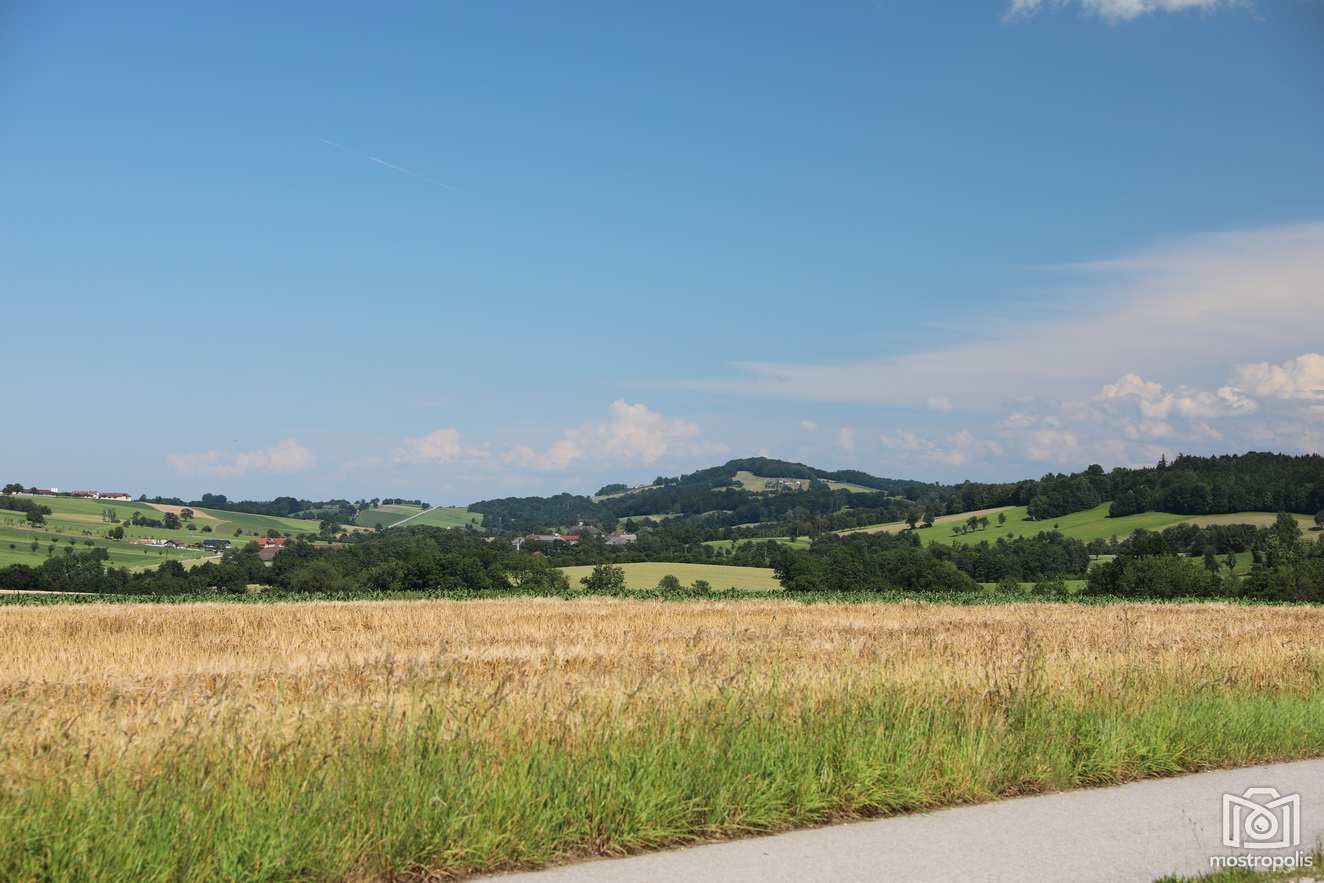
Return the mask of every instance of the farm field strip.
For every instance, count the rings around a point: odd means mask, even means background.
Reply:
[[[1324,609],[1211,604],[1086,606],[1039,604],[963,607],[921,603],[804,605],[776,598],[699,602],[582,599],[161,605],[146,604],[0,608],[0,630],[16,639],[0,645],[0,719],[9,749],[0,756],[0,879],[368,879],[459,875],[799,826],[1217,767],[1324,754]]]
[[[478,513],[472,513],[463,507],[449,506],[441,506],[426,510],[422,510],[418,513],[395,523],[400,524],[406,523],[410,526],[429,526],[445,528],[459,527],[471,524],[478,526],[482,524],[482,515]]]
[[[793,478],[781,476],[760,476],[748,471],[740,470],[733,476],[735,481],[745,490],[759,492],[767,490],[767,483],[781,480],[800,481],[806,488],[810,479]],[[821,479],[832,490],[845,490],[854,493],[879,493],[878,490],[852,483]]]
[[[1277,513],[1247,512],[1200,516],[1193,516],[1159,512],[1149,512],[1115,518],[1108,517],[1109,503],[1091,509],[1042,521],[1029,520],[1025,506],[1001,507],[938,517],[933,528],[920,528],[916,531],[925,545],[935,542],[948,543],[977,543],[984,540],[992,542],[999,537],[1033,536],[1044,531],[1057,530],[1066,536],[1086,542],[1116,536],[1120,541],[1139,529],[1158,531],[1183,523],[1204,524],[1222,524],[1245,523],[1263,526],[1272,525]],[[857,533],[894,532],[909,529],[905,522],[890,523],[838,531],[843,534]],[[989,517],[989,526],[964,535],[954,532],[972,516]],[[1304,531],[1314,527],[1313,518],[1298,514],[1296,518]],[[997,524],[998,513],[1007,516],[1006,524]]]
[[[780,591],[781,587],[770,568],[761,568],[714,564],[647,562],[643,563],[623,563],[618,565],[625,571],[627,587],[633,589],[653,589],[664,575],[674,575],[686,586],[700,579],[707,580],[715,591],[733,588],[750,591]],[[590,574],[593,569],[592,565],[561,567],[574,588],[578,587],[580,579]]]
[[[775,542],[796,549],[808,549],[811,544],[811,540],[802,537],[792,540],[788,537],[766,537],[762,538],[751,538],[735,540],[716,540],[704,541],[703,545],[722,551],[732,549],[736,546],[751,543]]]
[[[361,511],[356,518],[356,524],[363,527],[372,528],[389,526],[409,517],[418,515],[427,510],[417,507],[396,505],[384,505]]]

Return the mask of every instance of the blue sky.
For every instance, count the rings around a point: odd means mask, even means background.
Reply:
[[[1087,465],[1151,462],[1161,451],[1321,450],[1324,430],[1324,3],[1187,0],[1000,3],[613,3],[221,4],[8,3],[0,14],[0,260],[7,423],[0,465],[5,481],[183,495],[415,496],[450,502],[644,480],[755,453],[926,480],[1009,479]]]

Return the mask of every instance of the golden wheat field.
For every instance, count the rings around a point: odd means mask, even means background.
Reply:
[[[183,605],[122,604],[0,608],[0,818],[34,838],[0,847],[0,876],[58,877],[35,859],[57,846],[83,856],[66,877],[134,865],[118,846],[84,843],[90,825],[162,863],[158,879],[184,879],[238,866],[270,879],[394,876],[535,864],[575,854],[612,852],[858,814],[885,812],[1324,750],[1324,609],[1225,605],[1056,605],[802,604],[792,601],[674,602],[587,598]],[[264,825],[286,831],[283,842],[249,842]]]
[[[1309,687],[1324,655],[1324,609],[1196,605],[1052,605],[946,606],[915,603],[824,605],[771,601],[674,603],[600,599],[509,599],[482,601],[316,602],[287,604],[101,605],[1,609],[0,684],[4,731],[26,747],[101,752],[154,751],[159,740],[210,734],[221,720],[230,736],[261,739],[284,727],[354,710],[399,714],[444,699],[464,705],[492,696],[490,716],[529,727],[574,726],[599,713],[628,716],[632,709],[769,685],[811,695],[867,681],[962,696],[1007,689],[1009,682],[1034,676],[1048,689],[1078,696],[1133,686],[1138,673],[1153,685],[1198,681],[1250,687]],[[27,767],[22,751],[9,753],[8,766]]]

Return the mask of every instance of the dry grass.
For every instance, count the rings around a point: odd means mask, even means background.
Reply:
[[[521,813],[552,784],[521,768],[522,758],[556,756],[564,769],[596,769],[605,792],[644,785],[614,782],[631,751],[677,750],[651,762],[664,779],[670,764],[741,764],[730,744],[722,757],[701,758],[704,731],[739,744],[747,731],[762,733],[743,750],[802,751],[799,740],[832,741],[815,727],[865,727],[835,749],[816,744],[815,751],[861,752],[860,763],[881,764],[880,733],[917,765],[929,751],[936,767],[896,784],[842,780],[822,799],[786,798],[764,817],[757,806],[714,811],[707,793],[658,794],[684,807],[662,821],[600,821],[589,834],[559,814],[520,841],[485,845],[428,842],[408,856],[354,842],[331,858],[265,866],[272,877],[401,872],[415,863],[450,871],[542,860],[572,852],[601,852],[729,831],[759,830],[846,814],[919,806],[1320,750],[1323,737],[1226,731],[1221,737],[1200,720],[1183,736],[1181,715],[1206,704],[1270,701],[1309,732],[1320,712],[1324,652],[1324,610],[1223,605],[1090,607],[1040,604],[958,607],[918,604],[803,605],[782,600],[685,603],[588,598],[169,606],[96,605],[0,608],[0,719],[0,811],[41,831],[33,807],[82,793],[118,794],[111,785],[207,766],[202,799],[220,799],[214,768],[242,759],[228,777],[275,806],[273,771],[297,754],[300,791],[330,775],[361,777],[370,766],[403,763],[424,732],[429,753],[449,743],[492,754],[487,776],[519,779],[509,807],[491,813]],[[657,789],[699,790],[719,766],[678,773]],[[0,875],[31,873],[31,856],[0,846]],[[1117,724],[1109,745],[1095,745],[1101,721]],[[989,738],[1017,746],[1015,758],[990,752]],[[1284,728],[1258,706],[1249,719]],[[616,759],[604,766],[593,752],[609,748]],[[884,723],[854,721],[866,711]]]

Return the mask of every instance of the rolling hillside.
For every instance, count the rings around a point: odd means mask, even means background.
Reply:
[[[420,507],[404,505],[382,505],[377,507],[363,510],[358,514],[355,523],[360,526],[374,529],[379,526],[386,527],[412,516],[416,516],[425,511]]]
[[[356,521],[357,526],[373,529],[379,526],[388,527],[397,525],[416,526],[431,526],[444,528],[461,527],[469,524],[480,526],[483,520],[482,514],[470,512],[463,507],[447,506],[424,509],[416,506],[391,504],[361,511]]]
[[[1200,525],[1219,524],[1252,524],[1265,526],[1273,523],[1277,513],[1263,512],[1244,512],[1193,516],[1159,512],[1149,512],[1115,518],[1108,517],[1110,505],[1106,503],[1087,510],[1043,521],[1030,520],[1023,506],[1002,507],[939,517],[932,528],[920,528],[917,532],[925,545],[935,542],[954,544],[996,540],[1000,537],[1032,536],[1044,531],[1057,529],[1066,536],[1086,542],[1115,536],[1120,540],[1139,529],[1159,531],[1178,524],[1189,523]],[[894,532],[907,529],[905,521],[848,530],[840,533],[875,532]],[[971,516],[983,516],[989,519],[989,526],[963,535],[956,530]],[[1314,527],[1313,518],[1297,513],[1296,517],[1304,531]],[[1006,524],[998,524],[998,514],[1006,515]]]
[[[190,560],[213,554],[202,550],[143,546],[129,542],[135,539],[169,539],[191,544],[210,538],[223,539],[239,544],[272,530],[293,535],[318,533],[318,522],[291,518],[242,513],[193,507],[194,517],[178,529],[134,525],[128,522],[137,513],[146,519],[161,520],[166,512],[178,513],[184,507],[136,502],[110,502],[68,497],[38,497],[33,500],[53,510],[42,527],[30,528],[21,512],[0,508],[0,566],[11,564],[38,565],[51,554],[62,554],[61,548],[72,545],[78,552],[97,547],[106,548],[113,566],[140,569],[153,567],[166,560]],[[115,526],[123,529],[124,539],[109,539],[106,534]],[[105,519],[108,512],[121,520],[117,523]],[[48,550],[53,543],[56,548],[54,553]]]
[[[772,476],[758,475],[746,470],[738,470],[733,477],[742,489],[753,492],[777,491],[781,485],[794,490],[807,490],[811,479],[792,476]],[[849,482],[835,480],[821,479],[832,490],[843,490],[853,493],[878,493],[876,489]]]

